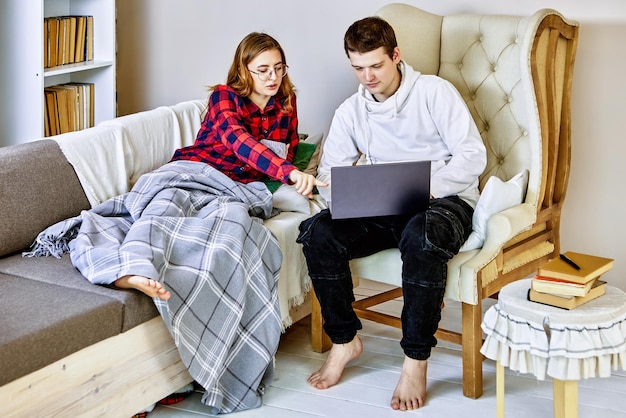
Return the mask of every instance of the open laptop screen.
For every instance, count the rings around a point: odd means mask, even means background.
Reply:
[[[331,191],[330,210],[333,219],[339,219],[408,214],[417,213],[426,209],[428,205],[430,196],[430,161],[417,161],[367,165],[331,167]]]

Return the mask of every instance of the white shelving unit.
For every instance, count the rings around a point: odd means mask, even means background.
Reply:
[[[1,0],[0,8],[0,146],[22,143],[42,138],[44,134],[44,87],[70,82],[91,82],[95,84],[95,124],[116,117],[116,59],[115,0]],[[85,62],[44,69],[43,58],[43,18],[64,15],[94,15],[94,61]]]

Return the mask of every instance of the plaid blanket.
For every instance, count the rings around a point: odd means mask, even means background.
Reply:
[[[281,321],[277,295],[277,283],[282,257],[278,243],[259,218],[270,217],[272,209],[271,195],[262,183],[243,184],[233,181],[222,173],[203,163],[177,160],[141,177],[130,192],[111,199],[77,216],[58,223],[41,232],[27,256],[53,255],[57,257],[68,251],[75,267],[92,283],[109,284],[125,274],[141,275],[161,281],[172,295],[168,301],[153,300],[170,331],[183,361],[193,378],[206,389],[202,402],[213,408],[211,413],[225,413],[259,407],[264,387],[273,377],[273,358],[277,349],[281,330]]]

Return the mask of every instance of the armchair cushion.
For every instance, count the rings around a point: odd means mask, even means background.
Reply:
[[[490,177],[485,185],[478,202],[473,215],[473,220],[472,233],[459,251],[466,251],[482,247],[485,237],[487,226],[487,222],[492,215],[519,204],[523,201],[525,194],[528,181],[528,171],[524,170],[506,182],[495,176]]]

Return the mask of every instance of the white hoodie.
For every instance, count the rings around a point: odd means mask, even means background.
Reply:
[[[318,179],[330,183],[330,167],[352,165],[358,161],[368,164],[372,164],[416,160],[431,160],[431,193],[435,198],[457,195],[474,207],[479,197],[478,178],[486,166],[486,155],[485,148],[474,121],[463,99],[451,83],[437,76],[420,74],[402,60],[400,64],[402,79],[398,90],[384,102],[377,102],[369,91],[361,85],[356,93],[344,101],[335,112],[328,135],[325,141],[322,156],[318,170]],[[330,187],[319,187],[320,195],[330,201]]]

